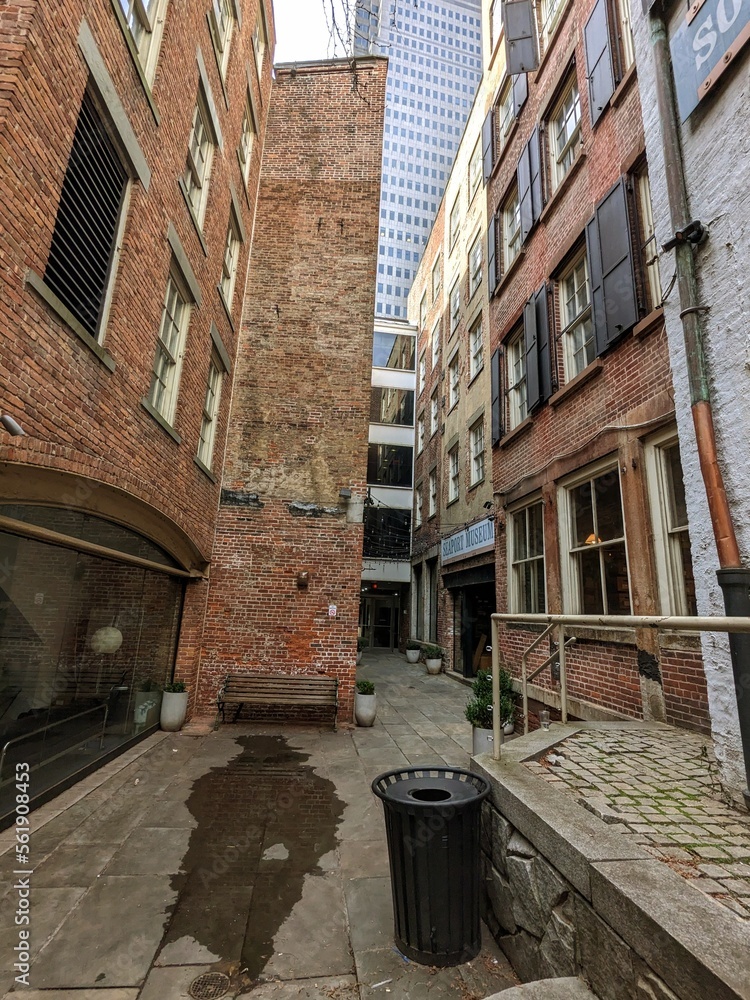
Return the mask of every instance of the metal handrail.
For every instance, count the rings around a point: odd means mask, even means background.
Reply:
[[[102,749],[104,740],[109,708],[108,704],[101,704],[46,725],[8,740],[4,745],[0,754],[0,783],[2,779],[3,767],[8,748],[13,744],[23,741],[61,725],[66,724],[76,719],[104,709],[104,718],[102,724],[102,729],[99,739],[99,749]],[[43,762],[46,763],[55,758],[51,757]],[[41,761],[35,767],[41,766]]]
[[[493,613],[491,617],[492,641],[493,721],[493,757],[500,760],[500,745],[499,680],[500,660],[499,627],[501,623],[527,624],[547,627],[522,653],[522,689],[524,720],[524,733],[528,733],[528,682],[558,659],[560,666],[560,693],[562,721],[567,723],[566,647],[575,640],[575,636],[565,639],[565,627],[590,628],[648,628],[656,630],[705,632],[750,633],[750,617],[694,616],[643,616],[532,614],[509,614]],[[527,674],[527,656],[553,631],[557,632],[558,649],[530,674]]]

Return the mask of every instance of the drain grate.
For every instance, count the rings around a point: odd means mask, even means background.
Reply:
[[[216,972],[212,972],[201,975],[192,981],[188,989],[188,993],[196,1000],[216,1000],[226,994],[229,989],[230,983],[229,977],[222,973]]]

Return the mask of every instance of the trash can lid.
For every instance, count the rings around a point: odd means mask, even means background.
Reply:
[[[374,779],[371,786],[374,793],[383,800],[419,807],[457,806],[483,800],[489,792],[489,783],[482,777],[464,769],[437,766],[404,768],[383,773]]]

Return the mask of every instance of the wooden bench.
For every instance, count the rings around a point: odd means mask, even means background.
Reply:
[[[338,678],[320,674],[229,674],[217,696],[217,705],[223,721],[225,720],[225,705],[234,703],[237,707],[232,721],[236,722],[243,705],[287,706],[294,707],[330,707],[334,709],[333,728],[336,729],[338,702]]]

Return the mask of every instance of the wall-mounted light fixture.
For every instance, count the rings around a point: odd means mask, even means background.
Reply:
[[[0,423],[7,432],[12,436],[26,436],[26,433],[20,425],[9,414],[0,415]]]
[[[309,571],[300,571],[297,575],[296,582],[298,589],[307,589],[309,585],[309,581],[310,577]]]
[[[349,500],[352,496],[352,492],[350,488],[342,487],[339,492],[339,497],[343,500]]]
[[[494,506],[494,501],[488,500],[486,501],[485,501],[483,505],[484,509],[489,510],[493,508]]]

